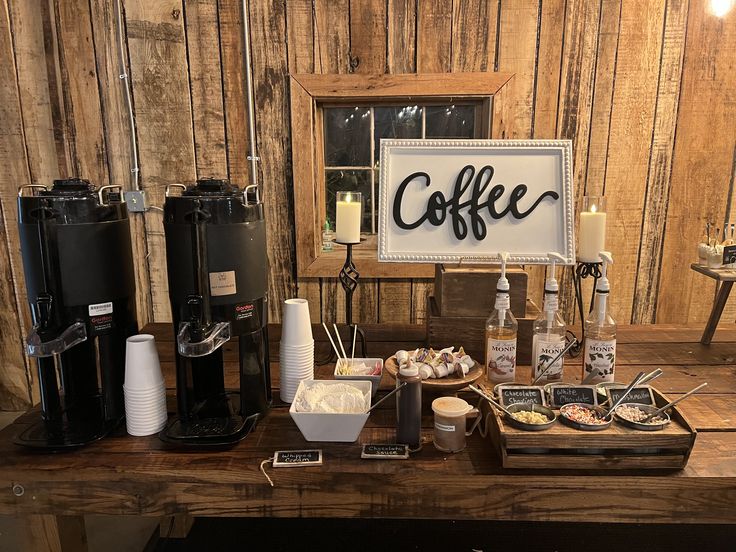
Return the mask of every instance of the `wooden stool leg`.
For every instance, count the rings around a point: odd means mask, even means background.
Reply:
[[[21,529],[20,536],[23,550],[46,552],[88,552],[85,524],[83,516],[28,515],[17,519]]]
[[[708,321],[700,342],[704,345],[710,344],[715,331],[732,288],[734,282],[730,281],[725,281],[721,283],[716,295],[713,307]]]
[[[175,538],[182,539],[187,537],[194,522],[194,518],[188,514],[174,514],[176,515],[162,517],[160,523],[160,538]]]

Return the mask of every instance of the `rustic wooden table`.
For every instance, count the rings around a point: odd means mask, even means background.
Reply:
[[[250,436],[230,450],[213,452],[171,450],[155,437],[133,438],[122,432],[70,454],[37,454],[12,445],[13,435],[29,422],[26,414],[0,434],[0,514],[15,515],[25,522],[35,546],[52,548],[84,544],[84,514],[119,514],[149,516],[180,514],[195,516],[422,518],[454,519],[666,523],[736,523],[736,330],[717,330],[714,343],[705,347],[698,342],[699,329],[668,326],[619,328],[618,380],[629,380],[637,371],[659,366],[666,372],[655,385],[672,398],[707,380],[706,392],[682,403],[686,415],[699,433],[687,468],[674,472],[618,472],[592,473],[575,470],[574,464],[565,472],[502,470],[489,442],[473,434],[465,451],[453,455],[440,453],[429,444],[408,461],[380,461],[360,460],[360,444],[318,444],[324,451],[324,466],[298,469],[268,469],[276,486],[270,487],[258,466],[276,450],[310,447],[289,417],[287,406],[277,401],[269,415]],[[423,328],[374,326],[366,327],[372,354],[388,356],[398,348],[415,346],[423,339]],[[389,442],[394,436],[394,409],[388,405],[372,414],[358,442]],[[173,387],[173,345],[168,326],[148,327],[157,335],[168,386]],[[425,407],[424,434],[431,436],[431,414]],[[566,374],[579,376],[579,362],[568,363]],[[233,386],[235,374],[230,363],[226,378]],[[320,367],[317,377],[329,377],[330,368]],[[234,347],[226,344],[226,355],[232,362]],[[271,336],[277,347],[277,327]],[[278,388],[278,372],[276,368],[274,387]],[[386,375],[382,387],[392,384]]]

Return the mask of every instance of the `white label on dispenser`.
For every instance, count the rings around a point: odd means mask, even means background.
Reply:
[[[236,285],[235,271],[226,271],[222,272],[209,272],[210,290],[211,296],[225,296],[234,294],[237,292]]]
[[[113,313],[113,302],[105,302],[107,303],[92,304],[88,306],[88,312],[89,316],[96,316]]]

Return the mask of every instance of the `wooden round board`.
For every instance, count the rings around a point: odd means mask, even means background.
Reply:
[[[476,361],[474,365],[470,370],[462,379],[451,375],[444,378],[436,379],[427,379],[422,381],[422,386],[426,388],[438,391],[456,391],[464,388],[473,383],[481,377],[483,373],[483,367]],[[395,380],[398,374],[399,367],[395,355],[385,361],[384,368]]]

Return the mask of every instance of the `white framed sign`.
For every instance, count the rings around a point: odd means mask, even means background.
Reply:
[[[565,264],[575,264],[575,253],[572,172],[572,146],[570,140],[458,140],[436,139],[417,140],[383,139],[381,143],[378,242],[378,260],[386,262],[460,263],[499,263],[501,250],[509,252],[509,264],[543,264],[549,261],[547,252],[558,252],[565,260]]]

